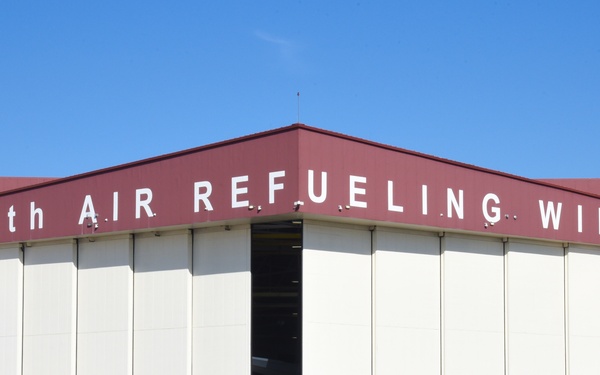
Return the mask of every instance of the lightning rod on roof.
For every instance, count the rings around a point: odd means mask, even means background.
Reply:
[[[300,93],[298,90],[297,95],[297,123],[300,123]]]

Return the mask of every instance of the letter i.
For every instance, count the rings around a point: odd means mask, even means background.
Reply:
[[[427,215],[428,213],[428,209],[427,192],[428,188],[427,185],[422,185],[422,213],[423,215]]]
[[[118,219],[118,192],[113,192],[113,221],[117,221]]]

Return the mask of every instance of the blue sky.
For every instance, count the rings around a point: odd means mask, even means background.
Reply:
[[[0,3],[0,176],[68,176],[292,124],[298,121],[296,92],[300,92],[300,123],[526,177],[600,177],[600,3],[596,1],[283,1],[183,1],[67,2],[7,0]]]

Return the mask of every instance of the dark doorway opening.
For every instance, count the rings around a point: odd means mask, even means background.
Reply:
[[[302,221],[286,221],[252,225],[251,262],[252,284],[252,375],[274,375],[301,374],[302,347],[301,288],[302,240]]]

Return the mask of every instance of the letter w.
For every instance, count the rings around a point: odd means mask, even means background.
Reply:
[[[539,204],[542,222],[544,229],[548,229],[549,224],[549,220],[552,219],[553,230],[559,230],[560,219],[562,207],[562,203],[560,201],[557,206],[557,211],[555,211],[553,202],[549,201],[546,210],[544,207],[544,202],[541,200],[539,200]]]

